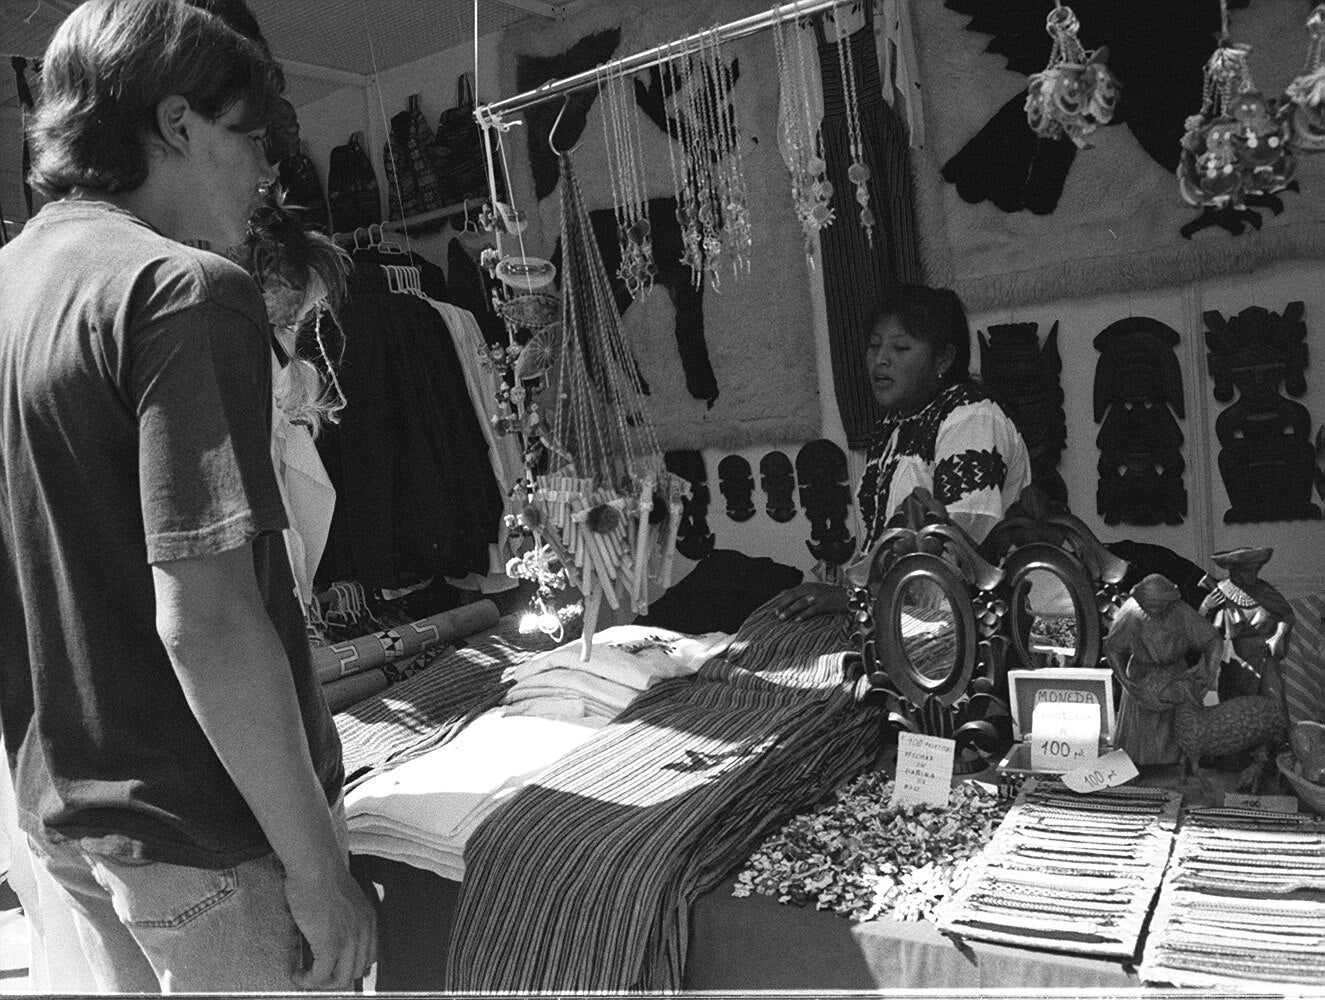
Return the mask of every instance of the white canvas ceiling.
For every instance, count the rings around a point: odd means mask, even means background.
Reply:
[[[288,97],[297,106],[307,104],[365,75],[412,62],[429,54],[472,41],[476,0],[247,0],[276,55],[285,64],[289,83]],[[57,25],[78,5],[78,0],[0,0],[0,53],[39,57]],[[557,3],[540,0],[477,0],[479,35],[498,31],[509,23],[524,17],[556,18],[585,4],[581,2]],[[7,62],[0,70],[0,107],[18,108],[14,80]]]

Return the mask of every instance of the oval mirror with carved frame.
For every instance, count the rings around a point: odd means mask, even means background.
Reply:
[[[1029,599],[1036,584],[1032,577],[1042,573],[1051,574],[1070,599],[1074,621],[1075,646],[1071,660],[1063,665],[1071,667],[1095,667],[1099,665],[1102,647],[1102,630],[1094,586],[1080,562],[1060,546],[1047,542],[1034,542],[1016,547],[1003,562],[1004,580],[1010,591],[1008,618],[1010,644],[1021,667],[1029,669],[1044,665],[1028,646],[1028,638],[1032,633],[1032,622],[1025,617],[1036,613],[1035,603]]]
[[[895,560],[881,576],[873,610],[875,649],[879,653],[884,671],[900,693],[915,705],[922,705],[931,697],[947,708],[966,695],[976,665],[977,643],[975,618],[968,583],[953,565],[938,555],[916,550]]]

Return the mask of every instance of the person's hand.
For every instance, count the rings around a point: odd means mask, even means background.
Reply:
[[[352,991],[356,981],[366,974],[377,958],[376,916],[361,888],[342,862],[336,877],[329,879],[299,879],[286,875],[285,890],[292,915],[312,954],[312,966],[294,971],[293,981],[302,989],[325,991]]]
[[[844,613],[848,611],[847,593],[843,588],[823,583],[805,583],[788,589],[779,595],[775,609],[779,620],[802,622],[820,615]]]

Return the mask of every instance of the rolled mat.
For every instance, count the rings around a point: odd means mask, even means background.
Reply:
[[[325,683],[368,670],[417,653],[425,648],[457,640],[496,625],[500,616],[496,606],[491,600],[481,600],[411,623],[328,646],[315,647],[312,651],[312,660],[319,680]]]
[[[330,711],[334,714],[347,708],[386,689],[390,683],[383,670],[371,668],[355,674],[338,678],[323,684],[322,689]]]

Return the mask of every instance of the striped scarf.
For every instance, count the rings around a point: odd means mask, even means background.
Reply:
[[[562,759],[482,824],[465,846],[466,874],[454,922],[445,986],[447,990],[677,990],[683,979],[690,907],[698,896],[716,886],[772,829],[869,765],[873,757],[881,716],[854,703],[849,676],[855,660],[845,620],[839,615],[800,624],[778,622],[769,602],[746,620],[727,654],[703,666],[695,677],[666,682],[649,691],[608,727]]]

